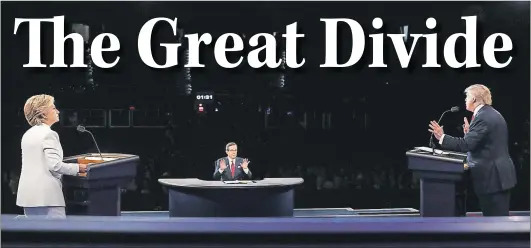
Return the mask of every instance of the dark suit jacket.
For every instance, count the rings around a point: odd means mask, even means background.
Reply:
[[[470,124],[470,128],[468,133],[463,138],[453,137],[449,135],[445,135],[442,141],[442,148],[467,153],[467,159],[475,192],[478,194],[484,194],[493,193],[513,188],[516,184],[516,174],[513,162],[509,154],[508,143],[508,131],[506,122],[502,115],[492,107],[484,104]]]
[[[241,166],[241,163],[242,165],[244,159],[240,157],[236,157],[235,160],[235,174],[233,178],[232,176],[229,161],[227,157],[226,157],[218,159],[214,162],[215,166],[215,170],[213,175],[213,179],[216,180],[228,181],[239,180],[251,180],[252,178],[252,174],[250,170],[248,174],[246,174]],[[219,171],[219,164],[222,159],[225,160],[225,165],[226,163],[227,167],[221,174]]]

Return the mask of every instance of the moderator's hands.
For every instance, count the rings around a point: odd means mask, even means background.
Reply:
[[[465,135],[466,134],[469,132],[470,125],[466,117],[464,117],[463,131]]]
[[[227,166],[224,159],[221,159],[219,163],[219,169],[222,173],[227,167]]]
[[[428,130],[434,135],[439,141],[444,133],[443,129],[437,122],[433,121],[431,121],[429,125],[430,129]]]
[[[243,164],[242,162],[241,166],[243,169],[248,169],[248,166],[250,162],[248,159],[244,159]]]

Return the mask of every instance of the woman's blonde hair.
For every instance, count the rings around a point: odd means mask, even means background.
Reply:
[[[488,87],[485,86],[480,84],[474,84],[465,89],[465,94],[468,94],[475,98],[478,101],[483,104],[490,105],[492,105],[492,98],[491,93]]]
[[[51,107],[54,102],[54,97],[44,94],[39,95],[35,95],[29,98],[26,102],[24,106],[24,114],[26,119],[30,126],[34,126],[37,125],[42,124],[45,119],[45,113],[48,108]]]

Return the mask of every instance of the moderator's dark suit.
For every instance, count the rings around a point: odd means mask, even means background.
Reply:
[[[509,155],[508,144],[508,131],[506,122],[502,115],[489,105],[483,105],[479,110],[470,124],[469,132],[462,138],[453,137],[448,135],[444,136],[441,144],[443,148],[460,152],[466,152],[471,177],[475,192],[477,196],[484,216],[507,216],[509,213],[510,193],[510,189],[516,185],[516,174],[513,162]]]
[[[252,174],[250,170],[249,169],[248,174],[246,174],[241,166],[241,163],[242,165],[244,159],[240,157],[236,157],[235,160],[235,173],[234,177],[232,177],[231,170],[228,157],[224,157],[219,159],[215,161],[215,170],[213,175],[213,179],[216,180],[228,181],[239,180],[251,180],[252,178]],[[221,160],[225,160],[225,163],[227,167],[221,174],[219,171],[219,165]]]

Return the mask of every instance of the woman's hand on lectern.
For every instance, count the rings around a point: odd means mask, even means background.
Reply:
[[[79,172],[82,173],[86,172],[87,170],[88,164],[79,164]]]

